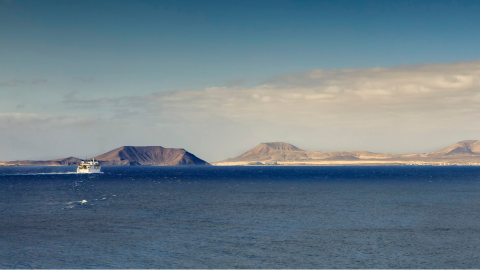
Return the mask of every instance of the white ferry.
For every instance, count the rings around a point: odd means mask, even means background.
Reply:
[[[93,159],[91,160],[93,161],[84,162],[86,161],[81,161],[81,162],[77,169],[77,173],[100,173],[101,167],[98,162]]]

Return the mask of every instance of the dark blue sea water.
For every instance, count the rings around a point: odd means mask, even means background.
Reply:
[[[75,171],[75,167],[0,167],[0,268],[480,268],[480,167],[280,167],[212,167],[104,167],[101,175],[80,175],[67,173]]]

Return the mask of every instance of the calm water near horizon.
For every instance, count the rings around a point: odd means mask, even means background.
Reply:
[[[76,175],[74,167],[0,167],[0,268],[480,268],[480,166],[464,166],[286,167],[282,166],[258,167],[104,167],[101,175]]]

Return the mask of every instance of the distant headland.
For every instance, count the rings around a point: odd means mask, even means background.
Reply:
[[[210,165],[209,163],[199,158],[183,149],[173,148],[166,148],[159,146],[123,146],[110,151],[95,157],[94,157],[102,166],[137,166],[141,165],[160,166],[194,165]],[[43,161],[38,161],[28,160],[20,161],[0,162],[0,165],[9,166],[20,166],[24,165],[35,166],[75,166],[80,164],[81,159],[74,157],[69,157],[67,158]]]
[[[399,154],[377,153],[365,151],[333,151],[327,152],[303,150],[289,143],[281,142],[262,143],[241,155],[237,157],[224,160],[219,162],[209,163],[199,158],[186,150],[178,148],[166,148],[159,146],[123,146],[94,157],[102,166],[173,166],[186,165],[205,166],[212,165],[221,166],[264,165],[286,165],[295,166],[308,165],[312,166],[333,165],[480,165],[480,140],[465,140],[433,152],[417,154]],[[43,161],[27,160],[0,162],[0,166],[75,166],[80,164],[81,159],[73,157]]]
[[[212,163],[212,165],[224,166],[233,165],[335,165],[480,165],[480,141],[476,140],[465,140],[433,152],[418,154],[396,154],[376,153],[364,151],[334,151],[328,152],[312,151],[308,151],[300,149],[291,144],[282,142],[262,143],[252,149],[237,157],[218,162]]]

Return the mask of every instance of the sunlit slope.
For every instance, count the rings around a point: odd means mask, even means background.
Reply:
[[[208,165],[210,164],[183,149],[175,148],[166,148],[159,146],[123,146],[98,156],[94,157],[101,165],[114,166],[132,166],[141,165],[164,166],[191,165]],[[0,165],[18,165],[41,166],[66,166],[79,165],[81,160],[74,157],[43,161],[28,160],[3,162]]]
[[[394,164],[397,162],[400,164],[417,163],[415,162],[426,163],[431,162],[439,164],[443,163],[450,164],[468,164],[480,162],[480,141],[474,140],[462,141],[434,152],[418,154],[398,154],[376,153],[365,151],[330,151],[326,152],[318,151],[307,151],[290,144],[284,142],[262,143],[241,155],[240,156],[215,163],[217,165],[233,165],[246,164],[250,162],[269,162],[273,161],[285,164],[296,164],[300,163],[313,164],[317,163],[321,161],[325,164],[335,164],[339,165],[344,164],[365,164],[372,160],[372,164],[382,164],[382,160],[386,164]]]
[[[153,165],[160,166],[171,165],[169,166],[178,165],[208,165],[208,163],[183,149],[175,148],[166,148],[159,146],[124,146],[95,157],[102,165]]]
[[[476,140],[466,140],[454,144],[434,152],[431,152],[426,155],[431,156],[454,156],[465,155],[469,156],[476,155],[480,155],[480,141]]]

